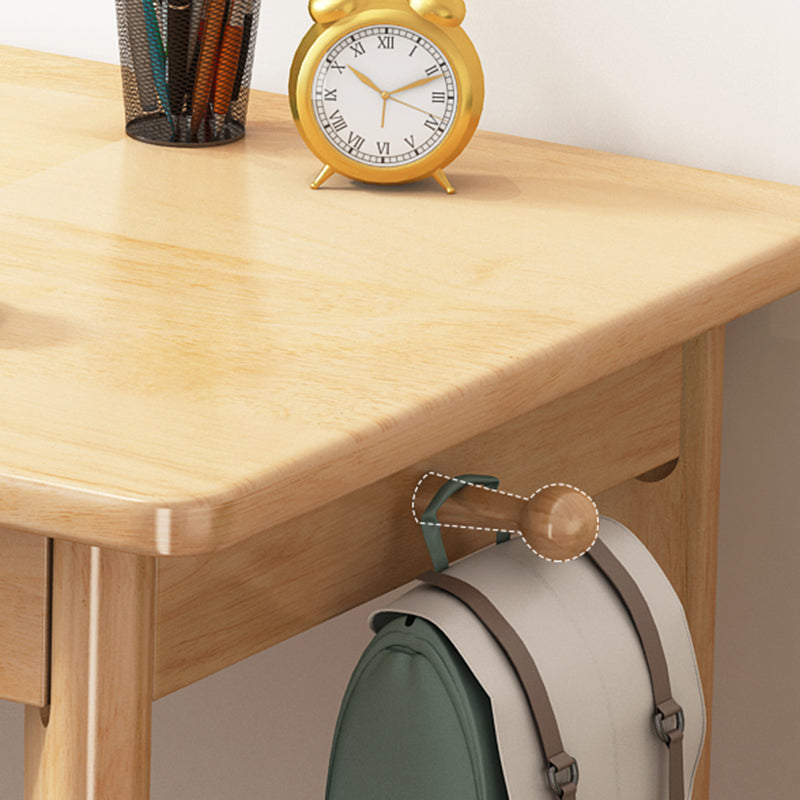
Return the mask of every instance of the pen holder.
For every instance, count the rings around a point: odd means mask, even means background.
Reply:
[[[156,144],[187,147],[215,145],[239,140],[244,134],[259,5],[259,0],[116,0],[117,16],[127,134],[138,140]]]

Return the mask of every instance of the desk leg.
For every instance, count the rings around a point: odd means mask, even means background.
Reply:
[[[680,457],[676,469],[666,478],[653,482],[634,480],[599,495],[597,500],[600,511],[628,525],[646,544],[670,579],[684,606],[692,635],[705,697],[707,720],[707,738],[695,781],[693,800],[707,800],[709,791],[711,714],[714,648],[720,453],[724,346],[724,328],[718,328],[684,344],[683,363]]]
[[[53,542],[52,646],[49,721],[39,708],[26,708],[25,800],[146,800],[149,796],[151,707],[153,670],[155,559],[62,541]]]

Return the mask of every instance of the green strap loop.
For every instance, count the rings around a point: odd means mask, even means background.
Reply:
[[[442,540],[441,525],[438,520],[437,513],[446,500],[459,491],[467,484],[475,484],[485,486],[491,489],[497,489],[500,482],[498,478],[487,475],[465,474],[449,480],[439,489],[422,514],[420,520],[424,538],[435,571],[441,572],[449,568],[449,561]],[[510,538],[510,531],[498,531],[496,541],[498,545]]]

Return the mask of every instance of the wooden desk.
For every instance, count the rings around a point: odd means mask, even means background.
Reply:
[[[306,188],[318,166],[297,137],[283,97],[254,92],[245,140],[205,151],[146,146],[124,137],[119,76],[110,66],[2,47],[0,343],[0,695],[26,703],[26,800],[148,798],[151,701],[406,581],[427,567],[427,555],[409,511],[412,488],[423,471],[488,472],[502,477],[502,488],[524,493],[549,480],[571,481],[598,497],[601,508],[631,525],[661,561],[686,605],[710,704],[712,668],[720,405],[724,323],[800,287],[800,189],[482,132],[448,173],[459,194],[448,198],[435,183],[371,190],[335,177],[318,193]],[[454,556],[487,543],[483,534],[451,537]],[[707,759],[694,797],[707,796]],[[658,467],[680,457],[673,472]]]

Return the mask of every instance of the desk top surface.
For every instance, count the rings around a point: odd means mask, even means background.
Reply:
[[[366,188],[336,176],[316,193],[307,187],[320,165],[300,142],[283,96],[252,92],[246,139],[232,145],[192,150],[144,145],[124,136],[118,67],[0,47],[0,234],[3,244],[0,288],[0,524],[153,554],[187,554],[213,550],[255,533],[236,511],[257,505],[266,528],[393,473],[432,454],[800,288],[800,189],[480,131],[447,173],[458,193],[447,197],[433,180],[394,188]]]

